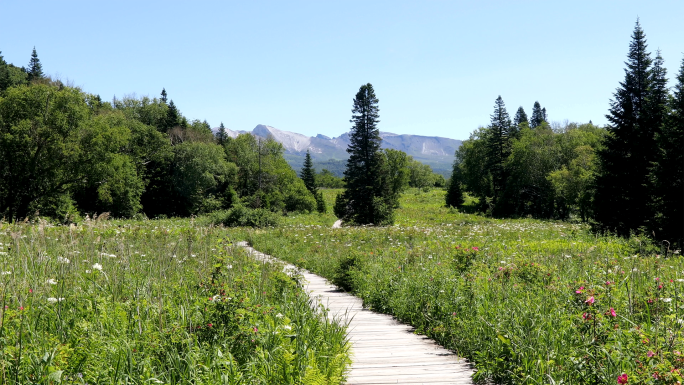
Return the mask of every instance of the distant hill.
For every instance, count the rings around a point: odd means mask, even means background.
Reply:
[[[311,137],[292,132],[280,130],[270,126],[259,124],[251,131],[252,135],[266,138],[270,135],[284,146],[286,160],[296,170],[300,170],[307,150],[309,150],[317,170],[326,168],[340,177],[344,168],[344,161],[349,158],[346,150],[349,144],[349,132],[332,138],[321,134]],[[388,132],[379,132],[382,139],[382,148],[389,148],[403,151],[417,160],[431,166],[434,171],[448,177],[450,174],[455,152],[463,142],[450,138],[413,135],[400,135]],[[226,130],[232,138],[248,131],[238,131]]]

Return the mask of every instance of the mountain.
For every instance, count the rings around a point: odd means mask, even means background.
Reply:
[[[265,138],[270,135],[284,146],[286,160],[296,170],[301,169],[307,149],[310,151],[314,164],[317,169],[327,168],[339,175],[344,168],[340,166],[349,156],[346,150],[350,142],[348,132],[333,138],[320,134],[314,137],[310,137],[297,133],[280,130],[268,125],[259,124],[251,131],[252,135]],[[460,140],[438,137],[414,135],[401,135],[388,132],[379,132],[382,139],[381,147],[394,149],[403,151],[417,160],[431,166],[434,171],[447,177],[450,175],[455,152],[461,144]],[[226,130],[232,138],[247,131],[237,131]]]

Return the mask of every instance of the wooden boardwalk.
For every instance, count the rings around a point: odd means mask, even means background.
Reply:
[[[329,316],[340,318],[344,321],[349,322],[348,335],[352,348],[352,365],[348,377],[347,384],[472,384],[471,376],[473,371],[466,361],[458,357],[426,337],[414,334],[412,327],[400,323],[390,316],[373,312],[363,308],[361,299],[340,291],[330,284],[322,277],[303,271],[304,285],[309,296],[329,309]],[[238,244],[246,248],[256,259],[266,262],[271,262],[276,260],[248,246],[244,241]],[[286,264],[285,271],[296,271],[296,266]]]

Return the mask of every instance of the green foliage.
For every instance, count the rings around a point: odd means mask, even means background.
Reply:
[[[226,129],[223,123],[222,121],[216,134],[216,143],[223,147],[227,140],[228,136]]]
[[[460,169],[456,163],[453,168],[452,174],[449,180],[445,197],[445,203],[447,207],[452,207],[457,208],[464,204],[465,202],[461,185],[461,180]]]
[[[191,142],[186,142],[173,147],[174,160],[173,162],[172,181],[175,191],[181,200],[181,207],[191,214],[210,212],[224,207],[220,197],[227,186],[234,184],[237,173],[237,166],[227,161],[223,149],[219,146],[211,143]]]
[[[392,224],[392,211],[396,205],[395,199],[390,182],[389,169],[386,163],[386,158],[380,150],[380,144],[381,140],[377,126],[379,119],[378,99],[375,95],[373,86],[369,83],[361,86],[354,100],[353,114],[351,121],[354,125],[351,131],[349,149],[350,157],[344,174],[346,187],[345,191],[337,197],[334,208],[335,214],[349,223],[366,224]]]
[[[320,188],[340,188],[344,187],[344,183],[343,179],[336,176],[330,171],[326,169],[322,169],[320,173],[316,174],[316,186]]]
[[[432,170],[430,166],[417,161],[410,158],[406,167],[408,171],[409,175],[408,186],[423,189],[429,187],[434,186],[435,180],[435,175]]]
[[[249,239],[256,247],[324,276],[361,297],[366,307],[391,314],[442,345],[467,358],[477,369],[476,380],[491,383],[520,383],[615,384],[617,377],[626,374],[632,383],[650,383],[656,371],[661,383],[675,383],[683,366],[680,353],[684,347],[680,323],[684,262],[681,252],[662,254],[643,236],[628,239],[593,234],[588,225],[525,219],[500,220],[465,214],[443,207],[444,190],[434,190],[427,194],[404,193],[395,226],[386,228],[358,227],[331,228],[295,225],[251,234]]]
[[[313,164],[309,150],[307,151],[304,162],[301,171],[300,176],[305,186],[314,196],[317,192],[316,179],[316,173],[313,167]]]
[[[522,106],[520,106],[517,111],[514,119],[513,124],[521,129],[521,125],[525,125],[530,126],[527,115],[524,110]]]
[[[549,123],[548,122],[546,114],[546,109],[541,107],[538,101],[535,101],[533,108],[533,112],[529,124],[530,128],[535,128],[541,125],[545,122]]]
[[[35,47],[34,46],[31,57],[27,71],[28,77],[28,81],[39,80],[45,77],[42,69],[42,65],[38,57]]]
[[[282,272],[282,265],[258,263],[248,254],[225,238],[227,230],[233,238],[244,231],[194,225],[191,221],[85,221],[76,226],[53,226],[45,223],[9,225],[0,221],[0,269],[3,273],[0,381],[9,384],[49,383],[100,384],[162,383],[177,384],[222,384],[226,383],[293,384],[315,379],[325,383],[340,383],[350,362],[345,327],[329,319],[324,309],[314,307],[295,279]]]
[[[280,219],[278,214],[266,209],[260,208],[254,209],[238,204],[228,210],[220,211],[216,211],[208,215],[208,222],[214,225],[222,225],[228,227],[252,227],[261,228],[278,226]]]
[[[632,37],[625,72],[625,79],[615,93],[607,117],[610,122],[604,148],[598,153],[601,165],[598,171],[596,182],[597,186],[594,206],[595,218],[603,228],[626,235],[640,227],[649,225],[652,217],[649,205],[650,198],[649,177],[651,164],[655,161],[658,153],[655,138],[660,127],[655,123],[663,118],[655,115],[662,114],[662,108],[651,105],[654,94],[653,62],[647,49],[645,35],[637,20]],[[659,75],[664,77],[664,67]]]

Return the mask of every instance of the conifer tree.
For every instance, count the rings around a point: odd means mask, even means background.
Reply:
[[[303,181],[306,187],[314,195],[318,192],[315,180],[315,172],[309,149],[307,151],[301,172],[300,177]]]
[[[656,236],[660,239],[668,240],[673,248],[681,248],[684,244],[684,96],[684,58],[680,68],[670,105],[670,113],[657,136],[658,152],[658,159],[653,170],[655,206],[657,213],[657,221]]]
[[[344,173],[346,181],[346,190],[337,197],[335,204],[335,212],[338,217],[352,223],[384,225],[393,223],[393,209],[396,203],[391,201],[393,197],[383,162],[384,157],[380,151],[381,140],[377,126],[379,119],[378,101],[372,85],[369,83],[361,86],[353,102],[352,118],[349,122],[354,123],[350,135],[350,144],[347,150],[350,155]]]
[[[32,53],[30,61],[28,71],[27,69],[28,76],[28,80],[30,81],[43,78],[44,74],[42,70],[42,66],[38,57],[35,47],[34,46]]]
[[[541,125],[543,123],[542,122],[546,121],[546,109],[544,108],[542,109],[538,101],[535,101],[533,108],[533,111],[532,116],[529,123],[531,128],[535,128]]]
[[[166,88],[163,88],[161,94],[161,100],[163,103],[167,103],[168,98],[167,93],[165,89]]]
[[[216,140],[219,145],[223,146],[225,143],[228,136],[227,133],[226,129],[223,123],[221,122],[218,130],[216,134]]]
[[[487,156],[489,163],[489,169],[492,175],[494,202],[496,202],[505,188],[506,175],[504,163],[510,154],[511,148],[511,134],[512,126],[510,118],[506,110],[503,99],[499,96],[496,100],[493,114],[491,116],[491,121],[490,125],[487,129],[486,143],[487,151]]]
[[[8,65],[5,61],[2,55],[2,53],[0,50],[0,92],[4,91],[6,89],[10,86],[11,82],[9,70]]]
[[[447,191],[445,197],[445,202],[447,207],[453,207],[457,208],[463,205],[464,201],[463,192],[461,186],[460,176],[459,169],[459,165],[455,163],[453,166],[451,177],[449,183],[447,187]]]
[[[529,123],[528,118],[522,106],[520,106],[517,111],[514,120],[514,124],[515,126],[519,126],[524,123],[525,124],[529,126]]]
[[[164,124],[165,132],[179,125],[180,114],[172,99],[171,99],[168,107],[167,114]],[[187,125],[187,121],[186,123],[181,125],[185,126]]]
[[[624,80],[615,92],[607,118],[610,123],[608,129],[610,135],[606,136],[603,149],[598,153],[601,165],[596,181],[596,191],[594,203],[595,218],[604,228],[624,235],[643,226],[648,226],[650,215],[650,201],[649,174],[651,165],[654,160],[655,134],[657,127],[652,126],[654,118],[649,112],[649,101],[653,94],[652,60],[647,50],[645,35],[637,19],[630,45]]]

